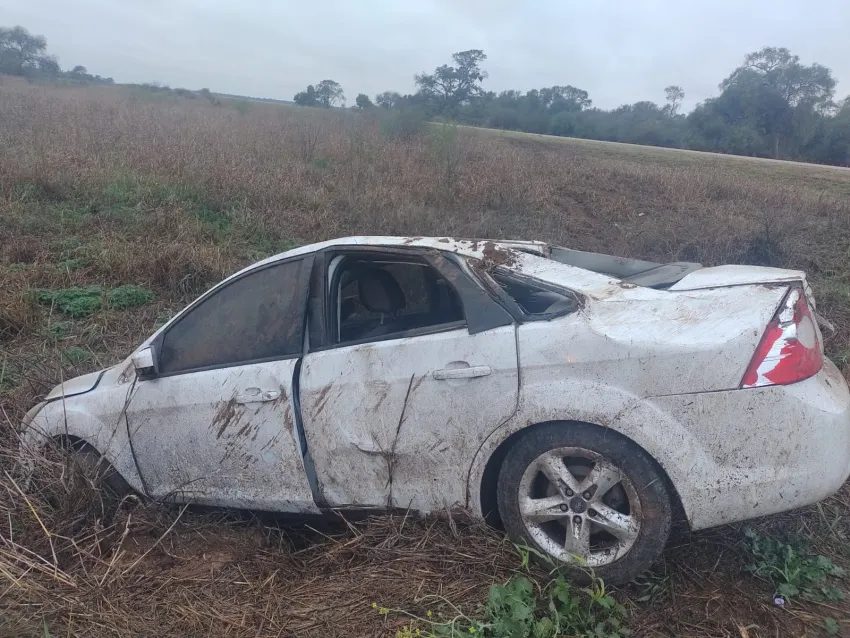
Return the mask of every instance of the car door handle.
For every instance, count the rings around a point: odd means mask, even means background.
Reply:
[[[492,371],[490,367],[486,366],[475,366],[443,369],[437,370],[432,373],[433,378],[437,380],[447,380],[480,377],[490,375]]]
[[[279,390],[263,390],[259,388],[253,387],[251,388],[247,388],[244,392],[237,394],[235,398],[236,402],[242,404],[256,402],[264,402],[276,400],[280,397],[281,393]]]

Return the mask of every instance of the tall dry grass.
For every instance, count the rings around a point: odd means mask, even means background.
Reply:
[[[351,233],[537,238],[579,248],[652,259],[758,263],[807,269],[814,283],[822,312],[838,326],[827,346],[843,365],[850,356],[850,268],[850,171],[431,125],[414,135],[402,135],[383,117],[226,101],[221,106],[116,87],[64,88],[33,86],[6,78],[0,84],[0,588],[0,633],[15,635],[185,635],[395,635],[394,623],[370,610],[372,600],[395,607],[421,608],[424,595],[439,594],[468,608],[480,602],[489,583],[507,577],[515,567],[515,555],[497,534],[472,526],[396,518],[341,526],[320,532],[281,526],[280,521],[127,503],[113,513],[69,471],[62,457],[45,462],[34,484],[23,484],[14,469],[15,425],[42,393],[64,378],[114,363],[189,298],[241,265],[292,245]],[[772,608],[765,586],[741,574],[740,529],[733,527],[676,541],[648,583],[624,589],[620,596],[633,602],[632,623],[639,635],[803,635],[827,615],[850,614],[843,602],[837,611],[816,607]],[[155,302],[133,310],[105,309],[87,318],[71,319],[34,300],[32,290],[140,284],[156,292]],[[810,537],[819,550],[846,564],[850,509],[846,490],[817,509],[767,520],[763,529],[795,531]]]

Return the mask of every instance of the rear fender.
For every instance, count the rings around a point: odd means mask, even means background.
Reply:
[[[588,423],[613,430],[629,439],[646,451],[659,465],[670,480],[679,497],[688,520],[699,515],[699,494],[690,487],[708,480],[716,463],[693,435],[671,415],[663,411],[651,402],[617,388],[586,381],[571,380],[547,385],[536,392],[534,388],[524,388],[519,410],[513,418],[491,433],[476,453],[469,471],[467,506],[481,517],[481,487],[487,462],[500,445],[512,435],[536,424],[554,421]]]

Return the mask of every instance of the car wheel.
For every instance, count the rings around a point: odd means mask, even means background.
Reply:
[[[671,524],[671,505],[664,478],[654,462],[642,449],[613,431],[585,424],[551,423],[531,429],[520,437],[507,453],[500,470],[497,487],[497,498],[500,516],[509,535],[537,550],[555,562],[565,564],[577,580],[588,582],[589,569],[608,582],[616,584],[630,581],[648,568],[660,555],[668,538]]]
[[[75,469],[85,481],[97,489],[105,492],[107,496],[120,500],[125,496],[132,493],[132,489],[110,463],[91,446],[84,444],[78,444],[68,450],[69,457]]]

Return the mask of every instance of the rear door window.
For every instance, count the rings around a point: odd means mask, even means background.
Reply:
[[[336,342],[347,342],[400,336],[406,333],[462,324],[464,320],[463,306],[458,294],[447,280],[434,268],[427,264],[412,261],[350,258],[342,261],[335,277],[336,284],[335,299],[330,306],[336,311]]]

